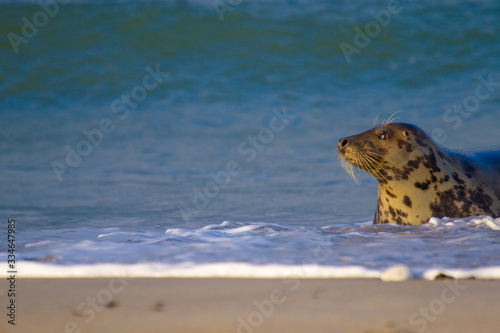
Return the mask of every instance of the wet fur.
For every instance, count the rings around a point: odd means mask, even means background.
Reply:
[[[342,157],[352,165],[369,173],[378,180],[378,190],[377,207],[373,223],[391,223],[416,225],[428,222],[430,217],[465,217],[479,215],[500,216],[500,150],[453,151],[437,145],[419,128],[410,124],[384,124],[373,129],[341,140],[348,139],[350,144],[343,148],[339,143],[339,151]],[[388,131],[392,137],[386,141],[379,140],[377,134],[381,131]]]

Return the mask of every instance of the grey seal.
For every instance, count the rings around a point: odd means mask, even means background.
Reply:
[[[378,191],[377,206],[373,223],[393,223],[407,225],[417,225],[425,223],[432,217],[449,217],[456,218],[481,215],[500,217],[500,149],[491,148],[468,150],[451,150],[437,144],[422,130],[415,125],[403,123],[392,123],[379,126],[359,134],[339,139],[337,144],[340,155],[345,159],[343,165],[349,173],[353,175],[352,165],[374,176],[378,182]]]

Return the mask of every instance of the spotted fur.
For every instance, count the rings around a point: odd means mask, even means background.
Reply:
[[[352,165],[369,173],[377,179],[379,186],[378,190],[377,207],[374,218],[374,223],[391,223],[416,225],[428,222],[430,217],[464,217],[478,215],[500,216],[500,150],[452,151],[436,144],[419,128],[411,124],[393,123],[380,126],[360,134],[341,139],[338,144],[340,155]],[[387,137],[382,133],[387,133]]]

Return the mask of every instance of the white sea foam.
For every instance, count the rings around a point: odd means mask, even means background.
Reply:
[[[380,279],[384,281],[404,281],[414,278],[422,278],[428,280],[433,280],[440,276],[444,276],[459,279],[500,279],[500,266],[471,269],[430,269],[420,272],[416,271],[412,272],[409,268],[403,265],[391,267],[386,270],[371,269],[360,266],[332,266],[310,265],[296,266],[275,264],[257,265],[242,263],[225,263],[203,264],[198,265],[190,263],[173,265],[158,263],[116,264],[73,265],[67,266],[54,264],[33,262],[18,262],[18,277],[27,278],[89,278],[122,277],[138,278],[142,277],[155,278],[265,278],[280,279],[355,278]],[[0,278],[8,277],[8,273],[1,273]]]
[[[46,246],[51,244],[53,242],[51,241],[38,241],[40,242],[29,243],[25,245],[25,248],[30,248]]]
[[[382,281],[404,281],[409,280],[413,277],[411,271],[407,266],[403,265],[396,265],[389,268],[385,271],[384,271],[380,277]]]
[[[290,226],[267,223],[250,223],[226,222],[208,225],[198,229],[171,228],[163,232],[124,230],[117,228],[54,229],[35,232],[24,231],[17,244],[17,269],[20,277],[93,277],[116,276],[145,277],[225,277],[248,278],[282,278],[288,276],[303,278],[378,278],[389,281],[400,281],[414,278],[433,279],[440,275],[457,278],[500,279],[500,219],[482,216],[460,219],[432,218],[429,223],[421,226],[373,225],[369,223],[341,224],[319,227]]]
[[[380,277],[380,272],[359,266],[333,267],[315,265],[293,266],[276,264],[256,265],[241,263],[220,263],[196,265],[191,263],[175,265],[156,263],[142,263],[126,265],[120,264],[73,265],[67,266],[30,262],[18,262],[19,272],[18,277],[29,278],[50,278],[119,277],[160,277],[183,278],[212,278],[216,277],[225,278],[349,278],[376,278]]]

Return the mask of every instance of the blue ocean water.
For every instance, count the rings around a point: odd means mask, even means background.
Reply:
[[[389,226],[362,238],[355,237],[359,223],[372,221],[376,199],[376,181],[360,173],[362,184],[358,186],[342,169],[337,159],[336,140],[372,127],[377,115],[380,121],[398,111],[399,120],[416,124],[448,148],[467,148],[499,145],[500,75],[500,4],[496,1],[292,1],[132,1],[72,1],[66,2],[0,1],[0,159],[2,197],[0,211],[4,220],[17,219],[18,260],[53,258],[60,264],[156,262],[241,262],[252,247],[242,246],[246,242],[265,247],[256,263],[292,263],[328,228],[344,230],[349,241],[339,248],[347,250],[357,242],[386,244],[379,232],[393,232],[395,245],[407,241]],[[203,231],[209,225],[219,225],[225,221],[248,226],[267,226],[279,234],[275,243],[262,244],[252,230],[237,246],[221,247]],[[500,237],[495,230],[473,226],[474,240],[492,243],[491,252],[462,256],[460,247],[449,248],[455,268],[500,265],[494,249]],[[386,256],[374,245],[372,254],[380,260],[357,258],[355,264],[381,268],[406,261],[405,256]],[[163,240],[166,229],[195,233],[182,241],[195,243],[180,249],[193,251],[187,259],[177,254],[176,242]],[[437,230],[410,227],[429,246]],[[449,233],[443,229],[437,233],[452,243],[467,233]],[[306,239],[285,236],[290,227],[295,233],[303,228],[316,230],[300,234]],[[288,257],[272,255],[278,243]],[[6,227],[0,230],[0,237],[6,238]],[[78,243],[78,251],[67,247]],[[335,259],[326,264],[341,265]],[[329,241],[338,250],[337,241]],[[435,264],[444,267],[446,260]],[[98,237],[110,233],[118,236]]]

